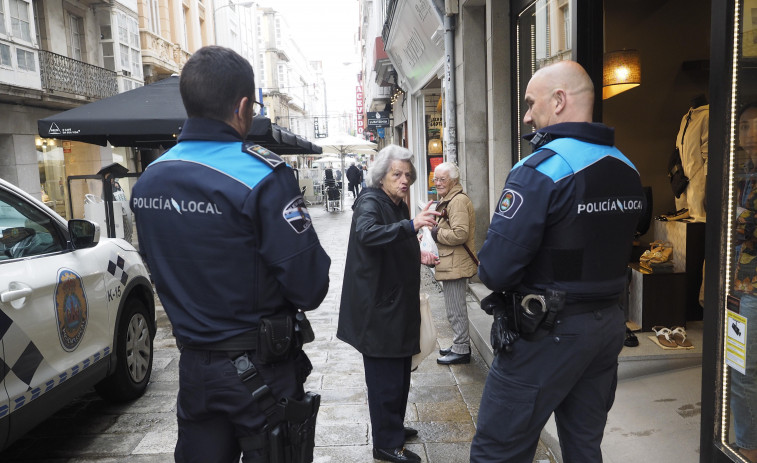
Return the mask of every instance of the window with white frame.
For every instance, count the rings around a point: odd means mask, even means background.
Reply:
[[[31,42],[29,11],[30,2],[23,0],[9,0],[9,12],[11,20],[11,30],[14,37],[19,38],[28,42]]]
[[[119,11],[117,15],[118,29],[118,37],[120,57],[121,70],[130,72],[133,78],[140,78],[142,74],[141,67],[141,53],[139,41],[138,24],[136,18],[127,15]]]
[[[5,66],[12,67],[11,56],[11,51],[10,46],[4,44],[0,44],[0,65]]]
[[[286,87],[287,87],[287,72],[286,65],[282,64],[278,64],[278,86],[280,90]]]
[[[160,35],[160,23],[159,4],[159,0],[147,0],[148,6],[147,11],[148,9],[149,16],[148,27],[151,32],[157,35]]]
[[[82,18],[71,14],[69,16],[70,51],[70,57],[71,57],[82,62]]]
[[[5,18],[6,16],[5,11],[5,7],[4,2],[0,1],[0,34],[6,35],[7,33],[5,23]]]
[[[19,70],[35,72],[36,70],[35,58],[34,53],[24,50],[18,47],[16,50],[18,65]]]

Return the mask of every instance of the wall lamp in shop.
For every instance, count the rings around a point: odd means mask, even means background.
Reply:
[[[629,49],[615,51],[604,53],[603,76],[603,100],[638,86],[641,84],[641,70],[640,55],[639,50]]]

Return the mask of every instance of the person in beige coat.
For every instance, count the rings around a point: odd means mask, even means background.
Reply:
[[[469,328],[466,300],[466,295],[468,278],[476,275],[478,262],[475,256],[475,212],[472,202],[464,192],[459,180],[459,169],[454,163],[444,162],[435,168],[435,180],[438,196],[437,211],[441,213],[438,223],[432,230],[432,235],[437,244],[440,260],[435,269],[435,278],[442,283],[448,319],[451,324],[454,335],[452,347],[440,349],[441,356],[436,362],[443,365],[469,363],[471,358]]]

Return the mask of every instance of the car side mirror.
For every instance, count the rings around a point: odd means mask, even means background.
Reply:
[[[81,249],[93,247],[99,242],[100,234],[100,228],[98,224],[89,220],[77,219],[73,219],[68,222],[68,228],[71,242],[73,249]]]

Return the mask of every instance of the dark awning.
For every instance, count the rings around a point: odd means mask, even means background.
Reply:
[[[78,141],[105,146],[109,141],[111,145],[151,148],[168,147],[174,145],[187,117],[179,91],[179,76],[172,76],[161,81],[103,99],[42,119],[38,120],[38,132],[41,137]],[[321,154],[321,148],[305,139],[273,123],[267,117],[255,116],[252,126],[246,138],[279,154]]]

